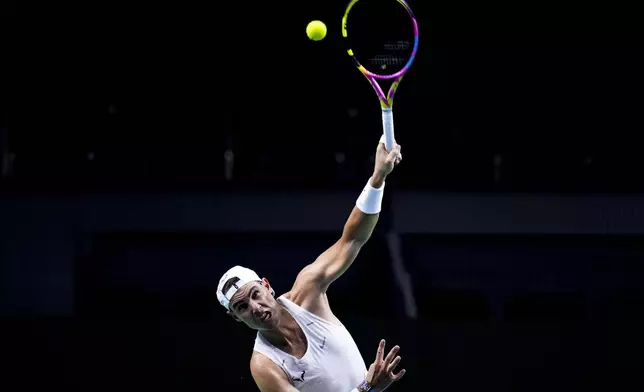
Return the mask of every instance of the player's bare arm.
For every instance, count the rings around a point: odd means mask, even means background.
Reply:
[[[299,274],[289,296],[296,303],[327,319],[330,314],[324,314],[328,308],[325,294],[330,284],[340,277],[353,263],[361,249],[368,241],[378,221],[386,178],[402,159],[399,145],[395,144],[394,148],[390,151],[385,150],[382,138],[377,148],[374,171],[346,222],[340,239],[318,257],[315,261],[304,268]]]
[[[263,355],[255,352],[251,358],[250,367],[252,376],[261,392],[299,392],[290,382],[283,370],[278,367],[275,363]]]

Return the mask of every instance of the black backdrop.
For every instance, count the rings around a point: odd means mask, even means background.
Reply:
[[[235,181],[251,186],[284,185],[337,187],[365,174],[360,169],[381,127],[378,103],[368,83],[351,64],[341,43],[340,20],[346,1],[255,2],[240,8],[236,2],[207,3],[185,2],[180,4],[113,2],[106,6],[75,1],[23,4],[10,27],[12,71],[7,79],[10,109],[10,146],[15,155],[15,175],[55,184],[130,188],[153,185],[202,187],[223,182],[223,150],[233,147],[236,159]],[[638,129],[642,128],[638,97],[642,87],[640,42],[641,24],[627,4],[600,7],[582,2],[541,2],[536,6],[526,4],[410,1],[420,23],[421,44],[417,59],[396,97],[396,126],[398,138],[407,153],[398,174],[402,186],[455,190],[642,190]],[[328,23],[329,35],[321,42],[310,42],[304,33],[307,22],[318,18]],[[502,176],[495,180],[494,159],[501,159]],[[343,152],[347,159],[337,168],[335,153]]]

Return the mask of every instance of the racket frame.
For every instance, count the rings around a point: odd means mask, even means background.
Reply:
[[[385,138],[385,147],[389,152],[393,148],[395,141],[394,135],[393,108],[394,95],[402,79],[410,68],[414,61],[417,53],[419,38],[419,34],[418,25],[414,14],[409,5],[403,0],[395,0],[405,8],[413,24],[414,36],[414,42],[412,52],[407,62],[403,68],[397,72],[392,74],[384,75],[374,73],[366,69],[357,59],[352,49],[347,47],[347,52],[358,69],[367,79],[370,83],[375,91],[379,99],[382,113],[383,131]],[[347,25],[348,17],[352,8],[359,0],[351,0],[345,10],[342,20],[342,34],[343,38],[348,39],[348,34]],[[386,95],[378,83],[378,80],[389,80],[394,79]]]

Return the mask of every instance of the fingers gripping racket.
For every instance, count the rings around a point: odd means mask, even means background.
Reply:
[[[382,112],[382,121],[386,149],[390,152],[394,145],[394,127],[392,107],[395,93],[403,77],[410,68],[416,56],[418,45],[418,26],[414,15],[408,4],[402,0],[351,0],[346,9],[342,21],[342,34],[347,44],[347,52],[360,72],[366,77],[374,89],[380,101]],[[394,80],[386,96],[377,80]],[[348,26],[351,26],[351,35],[348,34]],[[358,55],[362,62],[357,59]]]

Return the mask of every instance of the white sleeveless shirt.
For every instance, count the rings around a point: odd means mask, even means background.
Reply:
[[[366,365],[352,337],[345,327],[326,320],[302,308],[283,296],[279,296],[278,300],[294,318],[305,334],[308,342],[306,351],[303,357],[299,359],[275,347],[258,332],[253,349],[269,358],[281,368],[288,376],[293,386],[301,392],[349,392],[362,382],[366,373]]]

